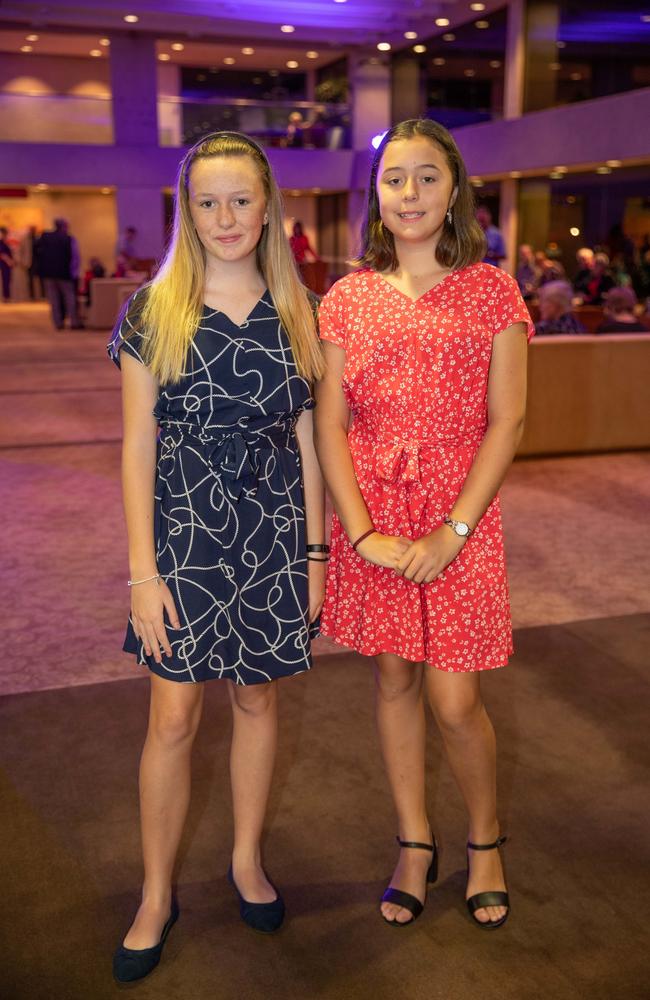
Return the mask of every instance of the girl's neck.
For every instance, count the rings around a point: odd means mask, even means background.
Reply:
[[[224,261],[215,261],[209,258],[206,261],[204,287],[206,291],[227,291],[230,296],[255,290],[262,290],[265,286],[265,282],[257,267],[256,255],[252,254],[242,260],[230,262]]]
[[[435,256],[437,238],[422,245],[413,245],[396,242],[395,248],[398,261],[397,269],[392,273],[396,278],[419,279],[434,278],[443,273],[447,273],[450,269],[445,267],[438,262]]]

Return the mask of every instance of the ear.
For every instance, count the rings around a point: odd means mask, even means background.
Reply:
[[[269,221],[268,213],[265,213],[263,220],[263,225],[267,225]]]
[[[458,188],[457,186],[453,188],[452,194],[450,199],[449,206],[450,208],[453,207],[456,201],[458,194]]]

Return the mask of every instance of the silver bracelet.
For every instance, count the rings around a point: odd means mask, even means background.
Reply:
[[[155,580],[160,580],[161,578],[160,573],[155,575],[141,580],[127,580],[127,586],[129,587],[136,586],[143,583],[148,582]]]

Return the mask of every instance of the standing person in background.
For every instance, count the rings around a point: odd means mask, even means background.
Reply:
[[[497,816],[495,735],[481,697],[480,672],[505,666],[513,647],[498,491],[521,437],[525,412],[527,340],[534,328],[515,281],[509,274],[481,262],[486,242],[474,218],[473,193],[461,155],[451,135],[439,124],[425,119],[405,121],[388,130],[372,162],[359,271],[338,280],[323,299],[318,315],[328,371],[317,386],[316,446],[335,509],[322,633],[376,660],[376,706],[380,743],[397,814],[401,854],[392,880],[379,905],[383,918],[397,927],[414,921],[422,911],[427,884],[437,881],[437,849],[427,812],[425,781],[426,732],[423,693],[427,696],[468,813],[466,904],[476,925],[493,929],[505,922],[510,908],[498,849],[503,842]]]
[[[132,267],[132,262],[140,257],[137,241],[137,229],[133,226],[127,226],[122,236],[119,240],[116,246],[116,261],[121,257],[126,258],[128,268]]]
[[[79,272],[79,250],[77,240],[69,234],[67,220],[60,218],[54,220],[54,229],[43,233],[34,246],[38,273],[43,280],[46,296],[50,304],[53,322],[57,330],[63,329],[65,316],[69,317],[70,329],[82,329],[83,325],[79,319],[77,300],[77,283]]]
[[[2,283],[2,297],[4,302],[8,302],[10,298],[12,270],[14,266],[14,261],[11,249],[7,242],[8,232],[7,227],[0,227],[0,275]]]
[[[293,226],[292,236],[290,238],[290,245],[296,263],[300,265],[306,262],[308,253],[315,262],[319,259],[317,255],[311,246],[300,221],[296,221]]]
[[[610,261],[608,255],[599,251],[594,258],[594,264],[591,278],[587,285],[587,291],[584,300],[585,304],[594,305],[601,305],[608,291],[616,285],[610,271]]]
[[[502,233],[496,226],[492,224],[492,216],[489,208],[485,205],[479,205],[476,211],[476,219],[484,233],[487,245],[487,251],[485,256],[482,261],[498,267],[501,267],[501,261],[507,257],[505,243]]]

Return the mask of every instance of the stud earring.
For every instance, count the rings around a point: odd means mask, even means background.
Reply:
[[[451,208],[449,208],[446,214],[446,219],[448,223],[450,226],[453,224],[453,220]]]

